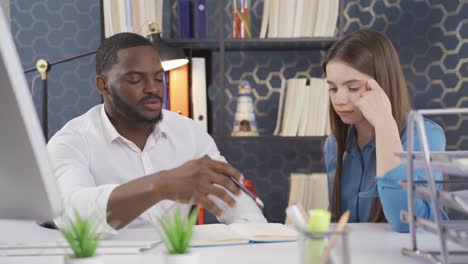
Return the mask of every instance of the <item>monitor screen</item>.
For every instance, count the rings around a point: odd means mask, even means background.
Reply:
[[[61,209],[61,199],[56,181],[49,166],[44,137],[42,133],[37,114],[33,105],[32,99],[12,36],[3,11],[0,6],[0,34],[1,38],[0,47],[0,219],[11,219],[34,220],[38,222],[49,220],[58,215]]]

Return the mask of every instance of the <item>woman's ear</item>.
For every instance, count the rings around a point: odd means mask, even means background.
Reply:
[[[106,79],[103,75],[96,75],[96,79],[95,77],[96,82],[96,86],[99,91],[103,97],[109,94],[109,89],[107,84]]]

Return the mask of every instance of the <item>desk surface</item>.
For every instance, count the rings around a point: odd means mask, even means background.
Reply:
[[[384,264],[389,263],[396,263],[400,264],[411,263],[423,263],[419,261],[402,255],[401,248],[409,246],[410,242],[409,234],[394,233],[388,224],[377,224],[365,223],[363,224],[350,224],[350,234],[349,238],[351,259],[353,264],[380,263]],[[294,242],[280,243],[254,244],[231,246],[196,248],[192,250],[200,253],[200,263],[222,263],[231,264],[248,263],[268,264],[281,263],[299,263],[299,253],[298,244]],[[160,263],[161,253],[163,247],[159,246],[141,255],[108,255],[104,256],[104,263],[139,263],[143,264],[150,263]],[[63,263],[63,257],[59,256],[41,256],[9,257],[0,255],[0,264],[29,263],[33,264],[38,263],[59,264]],[[426,233],[420,233],[418,236],[418,245],[420,249],[427,250],[438,250],[438,240],[434,235]]]

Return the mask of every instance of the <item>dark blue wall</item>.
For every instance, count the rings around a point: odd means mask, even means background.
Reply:
[[[22,64],[25,69],[34,67],[37,60],[42,58],[51,62],[90,51],[95,50],[100,42],[101,31],[100,26],[100,6],[99,1],[91,0],[39,0],[35,1],[23,0],[11,0],[11,26]],[[69,120],[83,113],[92,106],[100,102],[100,97],[94,84],[95,61],[93,55],[84,58],[52,66],[48,77],[49,99],[49,135],[52,135]],[[34,87],[34,100],[40,119],[42,112],[42,93],[40,80],[36,80]],[[34,71],[26,76],[30,84],[33,78],[38,73]]]
[[[468,20],[468,3],[456,0],[344,0],[345,6],[343,14],[345,32],[351,32],[361,28],[370,28],[384,32],[393,42],[399,52],[415,108],[468,107]],[[95,49],[100,41],[100,1],[88,0],[43,0],[39,1],[11,0],[12,29],[24,68],[32,67],[37,59],[44,58],[52,61]],[[277,53],[263,52],[228,52],[226,56],[225,78],[227,103],[220,106],[219,79],[213,79],[208,91],[213,110],[212,121],[215,133],[220,133],[219,127],[223,126],[226,136],[231,130],[238,82],[241,77],[247,79],[255,89],[255,107],[259,128],[262,134],[271,134],[275,126],[280,85],[280,81],[295,76],[321,76],[320,61],[321,51],[285,51]],[[312,171],[322,171],[321,141],[295,141],[281,140],[273,142],[262,139],[257,141],[233,140],[222,145],[225,157],[249,178],[253,179],[260,194],[267,204],[266,213],[271,221],[283,222],[288,193],[288,177],[291,172],[301,169]],[[70,119],[81,114],[101,100],[94,86],[94,57],[90,57],[55,66],[50,73],[49,126],[52,134]],[[231,33],[229,1],[208,0],[209,36],[216,37],[221,29],[226,37]],[[468,119],[444,118],[435,117],[436,121],[443,126],[446,131],[449,149],[468,149],[468,139],[464,135],[468,129]],[[252,19],[253,33],[258,32],[263,5],[262,0],[252,2]],[[217,23],[216,6],[223,3],[226,19],[223,24]],[[40,109],[40,87],[37,82],[34,95],[37,109]],[[213,74],[217,74],[219,53],[213,52]],[[176,21],[172,20],[171,35],[176,36]],[[226,109],[226,120],[220,120],[220,110]],[[176,15],[177,7],[174,0],[171,14]],[[29,81],[35,73],[28,76]]]

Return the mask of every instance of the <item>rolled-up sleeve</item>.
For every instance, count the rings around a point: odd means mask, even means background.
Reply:
[[[110,194],[118,185],[116,184],[109,184],[97,186],[93,176],[89,168],[89,163],[88,145],[85,139],[77,133],[71,132],[60,132],[49,141],[47,147],[48,155],[63,199],[64,209],[62,216],[54,220],[57,225],[61,227],[68,218],[73,218],[75,212],[79,213],[81,217],[92,218],[98,220],[98,232],[106,234],[113,234],[117,232],[107,222],[107,205]]]
[[[404,210],[408,210],[407,192],[400,187],[399,182],[407,179],[407,165],[401,164],[389,171],[382,177],[377,177],[376,182],[377,188],[384,212],[386,218],[394,230],[398,232],[408,232],[409,228],[407,224],[403,223],[400,219],[400,211]],[[430,121],[426,121],[425,124],[429,147],[430,151],[444,151],[446,141],[444,133],[441,127]],[[419,199],[415,199],[415,215],[421,217],[429,219],[434,219],[435,215],[430,202]],[[427,176],[424,169],[415,169],[413,175],[414,180],[427,180]],[[420,151],[421,149],[418,137],[416,132],[415,139],[415,151]],[[434,180],[442,180],[442,173],[438,172],[433,172]],[[406,152],[407,149],[407,139],[405,135],[402,139],[403,147]],[[447,218],[445,213],[441,211],[443,218]]]

